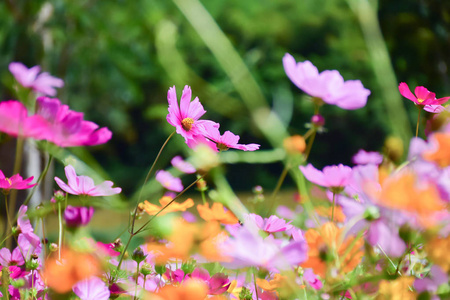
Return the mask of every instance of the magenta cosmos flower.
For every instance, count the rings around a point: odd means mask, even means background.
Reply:
[[[29,69],[21,63],[17,62],[11,62],[9,65],[9,70],[20,84],[26,88],[30,88],[40,94],[52,96],[56,95],[55,87],[60,88],[64,86],[64,81],[61,79],[52,76],[48,73],[44,72],[39,74],[40,70],[40,66],[35,66]]]
[[[324,167],[323,171],[319,171],[310,164],[305,167],[304,165],[299,167],[303,174],[309,181],[318,185],[332,189],[338,189],[343,188],[349,184],[351,180],[352,176],[352,170],[350,167],[342,165],[343,164],[328,166]]]
[[[417,105],[424,106],[433,106],[440,105],[448,101],[450,97],[445,97],[437,99],[435,93],[431,92],[423,86],[417,86],[414,91],[414,94],[410,91],[409,86],[403,82],[399,84],[399,90],[402,96],[412,101]],[[434,111],[429,111],[432,112]]]
[[[19,174],[16,174],[9,178],[6,178],[2,171],[0,169],[0,189],[3,189],[4,191],[8,191],[12,189],[27,189],[32,187],[36,185],[36,183],[34,184],[30,184],[34,177],[33,176],[24,180]]]
[[[215,151],[222,150],[220,151],[225,151],[231,148],[247,151],[254,151],[259,149],[260,145],[258,144],[238,144],[240,137],[236,135],[229,131],[225,131],[224,135],[220,135],[220,132],[218,126],[211,126],[208,124],[201,129],[201,130],[206,138],[210,140],[215,143]]]
[[[283,59],[283,65],[286,73],[290,80],[299,88],[311,96],[322,99],[325,103],[335,105],[341,108],[351,110],[362,108],[366,105],[367,99],[371,92],[363,86],[360,80],[351,80],[345,81],[338,71],[334,70],[326,70],[320,73],[316,67],[309,61],[301,62],[297,63],[292,55],[286,53]]]
[[[93,207],[74,207],[70,205],[68,205],[65,210],[64,213],[64,218],[66,223],[69,227],[73,227],[86,226],[90,221],[95,211]]]
[[[165,188],[171,191],[180,192],[183,190],[183,186],[180,178],[177,178],[173,176],[168,172],[163,170],[159,170],[156,174],[156,180]]]
[[[95,186],[93,179],[87,176],[77,176],[74,167],[70,165],[65,167],[65,173],[68,180],[68,184],[67,184],[57,177],[53,177],[61,189],[70,194],[76,195],[97,196],[108,196],[118,194],[122,191],[120,187],[112,188],[114,183],[110,181],[105,181],[99,185]]]
[[[48,123],[47,133],[46,139],[61,147],[90,146],[106,143],[111,138],[112,134],[110,130],[105,127],[98,129],[98,125],[92,122],[83,120],[83,113],[71,111],[67,105],[61,105],[60,99],[44,97],[39,97],[37,100],[37,114],[45,119]]]
[[[198,119],[206,113],[197,96],[191,103],[192,92],[190,87],[186,85],[183,90],[179,106],[178,103],[175,86],[169,89],[167,98],[169,103],[167,119],[168,123],[175,127],[177,133],[184,137],[187,145],[191,148],[195,148],[200,143],[205,143],[211,146],[211,144],[205,139],[200,131],[201,127],[207,124],[218,127],[218,124],[209,120],[200,120]]]
[[[45,139],[47,130],[47,122],[40,116],[29,116],[26,107],[21,102],[14,100],[10,100],[8,101],[0,102],[0,131],[12,136],[16,137],[33,138],[37,140]]]

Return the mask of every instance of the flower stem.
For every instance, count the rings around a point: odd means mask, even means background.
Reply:
[[[256,266],[253,270],[253,276],[255,291],[256,299],[259,299],[257,288],[256,279]]]
[[[332,211],[331,222],[334,222],[335,204],[335,200],[336,194],[337,193],[333,192],[333,198],[332,207]]]
[[[32,190],[27,197],[23,204],[23,205],[27,205],[30,200],[35,192],[40,183],[45,177],[53,160],[53,156],[49,154],[48,160],[46,166],[40,175],[35,186],[34,186]]]
[[[282,184],[284,181],[287,175],[290,168],[290,163],[286,163],[282,172],[279,178],[276,186],[272,193],[268,211],[268,215],[270,215],[274,205],[276,196],[281,188]]]
[[[307,147],[305,151],[305,161],[307,160],[311,151],[312,146],[315,139],[315,138],[317,131],[315,128],[314,129],[308,142]]]
[[[59,229],[59,239],[58,256],[59,260],[61,260],[61,256],[62,240],[62,232],[63,230],[62,219],[61,202],[58,202],[58,211]]]
[[[416,137],[418,137],[418,133],[420,120],[421,112],[423,109],[422,105],[421,107],[420,105],[419,110],[417,122],[416,129]]]

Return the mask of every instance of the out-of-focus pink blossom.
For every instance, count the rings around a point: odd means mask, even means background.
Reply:
[[[75,294],[82,300],[107,300],[110,296],[110,292],[107,286],[104,281],[97,277],[90,277],[92,278],[85,279],[75,284],[72,289]]]
[[[210,277],[209,273],[205,270],[200,268],[196,268],[189,276],[193,279],[199,279],[203,281],[208,285],[209,289],[208,294],[211,295],[218,295],[223,293],[227,290],[231,283],[227,275],[221,273],[217,273]]]
[[[383,160],[383,156],[380,153],[372,151],[373,152],[366,152],[365,150],[361,149],[353,156],[352,161],[355,164],[361,165],[372,164],[377,165],[381,164]]]
[[[94,213],[94,208],[92,207],[74,207],[70,205],[68,205],[65,210],[64,213],[64,217],[66,224],[70,227],[74,227],[83,226],[87,225],[90,221]]]
[[[220,126],[216,123],[209,120],[200,120],[198,119],[206,113],[197,96],[191,103],[192,92],[190,87],[186,85],[184,88],[179,105],[178,103],[175,86],[174,86],[169,89],[167,98],[169,103],[167,119],[168,123],[175,127],[177,133],[184,137],[187,145],[191,148],[195,148],[198,144],[203,143],[210,145],[212,144],[205,139],[199,129],[206,124],[213,126]]]
[[[309,269],[305,269],[303,275],[303,279],[312,287],[317,290],[320,290],[323,286],[323,284],[319,279],[314,273],[313,270],[308,268]]]
[[[171,164],[177,169],[184,173],[189,174],[195,173],[196,171],[195,167],[191,164],[183,160],[181,156],[176,156],[171,160]]]
[[[158,182],[165,188],[169,190],[177,192],[181,192],[183,190],[183,186],[180,178],[177,178],[173,176],[168,172],[163,170],[160,170],[156,172],[156,176],[155,177]]]
[[[70,165],[65,167],[65,173],[68,180],[68,184],[67,184],[57,177],[54,178],[57,183],[61,189],[70,194],[76,195],[97,196],[109,196],[121,193],[121,188],[117,187],[112,189],[114,183],[110,181],[105,181],[95,187],[93,179],[87,176],[77,176],[74,168]]]
[[[351,180],[352,176],[352,170],[350,167],[342,165],[343,164],[328,166],[324,167],[323,171],[319,171],[310,164],[306,166],[301,166],[299,167],[302,172],[307,179],[312,182],[318,185],[332,189],[343,188],[349,184]]]
[[[28,178],[24,180],[19,174],[16,174],[9,178],[6,178],[2,171],[0,169],[0,189],[3,189],[4,191],[8,191],[12,189],[27,189],[32,187],[36,185],[37,184],[30,184],[34,177],[33,176]]]
[[[34,115],[29,117],[26,107],[21,102],[14,100],[0,102],[0,131],[12,136],[17,137],[32,138],[38,140],[45,139],[47,135],[47,122],[40,116]]]
[[[291,230],[293,226],[289,224],[293,221],[286,222],[285,220],[273,215],[268,218],[264,218],[264,219],[260,216],[256,214],[251,213],[248,217],[254,221],[258,228],[268,233],[278,232],[282,231],[286,231]]]
[[[11,252],[9,249],[5,248],[0,249],[0,262],[1,266],[6,267],[13,265],[22,266],[25,262],[21,253],[21,251],[18,246]]]
[[[413,94],[406,83],[403,82],[399,84],[399,91],[401,95],[408,99],[412,101],[417,105],[423,106],[430,105],[437,106],[435,105],[440,105],[448,101],[450,97],[445,97],[437,99],[435,93],[431,92],[423,86],[417,86],[415,89]],[[432,110],[433,107],[428,107]]]
[[[97,248],[101,251],[106,255],[112,257],[116,257],[120,255],[120,252],[115,250],[114,249],[114,243],[110,243],[106,244],[101,242],[97,242],[96,244]]]
[[[31,88],[38,93],[45,95],[51,96],[55,96],[56,92],[55,87],[60,88],[64,86],[64,81],[61,79],[52,76],[46,72],[39,74],[40,70],[40,66],[34,66],[29,69],[23,64],[19,62],[11,62],[9,65],[9,69],[18,82],[23,86],[27,88]]]
[[[98,129],[98,125],[89,121],[85,121],[83,113],[71,111],[67,105],[62,105],[59,99],[44,97],[39,97],[37,100],[37,115],[43,117],[47,122],[46,139],[51,142],[61,147],[90,146],[102,144],[111,139],[112,134],[110,130],[105,127]]]
[[[203,133],[206,138],[210,140],[216,144],[216,151],[220,150],[225,151],[231,148],[247,151],[254,151],[259,149],[260,145],[256,144],[238,144],[240,137],[234,134],[229,131],[225,131],[224,135],[220,135],[219,127],[214,126],[210,126],[208,125],[203,127]]]
[[[360,80],[351,80],[345,81],[338,71],[334,70],[326,70],[320,73],[316,67],[309,61],[306,61],[297,63],[292,55],[286,53],[283,59],[283,65],[286,73],[290,80],[299,88],[311,96],[322,99],[325,103],[337,106],[344,109],[352,110],[361,108],[366,105],[368,96],[370,95],[370,91],[363,86]]]

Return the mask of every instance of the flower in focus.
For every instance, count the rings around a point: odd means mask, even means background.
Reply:
[[[361,165],[372,164],[377,165],[381,164],[383,160],[383,157],[380,153],[372,151],[373,152],[366,152],[365,150],[361,149],[352,157],[352,161],[354,164]]]
[[[256,144],[238,144],[240,137],[234,134],[229,131],[225,131],[224,135],[220,135],[220,132],[218,126],[207,124],[201,130],[206,138],[212,141],[216,144],[217,149],[221,151],[225,151],[231,148],[237,149],[245,151],[254,151],[259,149],[260,145]]]
[[[310,164],[306,166],[301,166],[299,167],[306,179],[318,185],[329,188],[332,190],[339,190],[343,188],[349,184],[351,180],[352,176],[352,170],[350,167],[342,165],[343,164],[328,166],[324,167],[323,171],[319,171]]]
[[[325,103],[337,106],[344,109],[352,110],[361,108],[366,105],[367,99],[370,94],[369,90],[365,88],[359,80],[352,80],[344,81],[339,72],[335,70],[327,70],[319,73],[316,67],[309,61],[296,63],[294,57],[287,53],[283,58],[283,65],[286,73],[289,78],[295,85],[306,93],[313,97],[322,99]]]
[[[58,293],[65,293],[71,290],[74,285],[81,280],[100,274],[100,263],[94,256],[87,253],[81,253],[68,249],[64,249],[61,253],[61,260],[54,256],[46,260],[43,276],[45,279],[48,286]]]
[[[44,97],[39,97],[37,100],[37,108],[36,115],[40,116],[48,122],[45,139],[61,147],[91,146],[105,143],[111,139],[112,134],[110,130],[105,127],[98,129],[98,125],[89,121],[85,121],[83,113],[73,111],[66,105],[61,105],[60,99]]]
[[[9,192],[9,190],[14,189],[27,189],[32,187],[36,185],[38,183],[32,184],[30,184],[34,177],[33,176],[28,178],[24,180],[19,174],[16,174],[9,178],[6,178],[2,171],[0,169],[0,189],[1,189],[5,192]]]
[[[156,176],[155,177],[158,182],[165,188],[171,191],[180,192],[183,190],[183,186],[180,178],[177,178],[173,176],[168,172],[163,170],[160,170],[156,172]]]
[[[159,215],[160,216],[164,215],[171,212],[184,211],[189,208],[193,206],[194,206],[194,201],[190,198],[189,198],[182,203],[175,202],[172,202],[173,198],[169,196],[163,196],[159,201],[161,205],[162,206],[158,206],[149,202],[146,199],[144,202],[141,206],[143,210],[144,210],[150,215],[154,215],[160,212]],[[166,206],[167,206],[167,207],[163,211],[162,209]],[[168,206],[166,205],[169,205],[167,204],[172,203]]]
[[[0,131],[12,136],[17,137],[32,138],[38,140],[46,139],[47,134],[47,122],[40,116],[35,115],[29,116],[26,108],[20,101],[11,100],[0,102]]]
[[[197,207],[200,217],[206,221],[217,221],[223,224],[235,224],[239,221],[235,215],[229,210],[226,210],[222,204],[215,201],[209,209],[209,203],[205,203],[204,205],[199,204]]]
[[[434,105],[432,106],[440,105],[448,101],[450,97],[445,97],[437,99],[435,93],[428,91],[425,87],[421,86],[416,87],[413,95],[406,83],[403,82],[399,84],[399,90],[402,96],[414,102],[416,105],[425,106]],[[430,107],[432,108],[430,112],[436,111],[436,107]]]
[[[97,196],[109,196],[121,193],[121,188],[117,187],[112,189],[114,183],[110,181],[105,181],[95,187],[93,179],[87,176],[77,176],[74,167],[68,164],[65,168],[65,173],[68,180],[68,184],[67,184],[57,177],[53,177],[61,189],[70,194],[76,195]]]
[[[198,144],[203,143],[209,144],[200,132],[199,128],[208,124],[212,126],[218,126],[218,124],[212,121],[206,120],[199,120],[200,117],[206,113],[197,96],[191,103],[192,92],[190,87],[186,85],[184,88],[179,105],[178,103],[175,86],[171,87],[168,92],[168,103],[169,103],[167,119],[168,123],[175,127],[176,127],[176,132],[185,138],[186,144],[191,148],[195,148]]]
[[[94,208],[92,207],[74,207],[70,205],[68,205],[65,210],[64,213],[64,218],[67,225],[67,226],[72,227],[84,226],[88,224],[90,221],[94,213]]]
[[[82,300],[108,300],[110,296],[110,292],[107,285],[99,278],[94,276],[90,278],[82,280],[78,282],[74,285],[72,289],[75,294]]]
[[[60,88],[64,86],[64,81],[61,79],[52,76],[46,72],[39,74],[40,70],[40,66],[35,66],[29,69],[23,64],[18,62],[11,62],[9,65],[9,69],[15,78],[23,87],[30,88],[39,93],[45,95],[52,96],[56,95],[55,87]]]
[[[362,238],[356,239],[351,236],[347,236],[344,240],[343,233],[343,229],[337,227],[333,222],[327,222],[317,229],[309,229],[305,234],[305,238],[308,244],[309,250],[307,255],[308,259],[300,265],[304,268],[312,268],[315,274],[324,277],[327,270],[327,265],[330,264],[335,263],[335,259],[339,259],[340,263],[335,265],[343,266],[339,271],[344,273],[352,271],[360,262],[364,253],[360,250],[364,243]],[[338,255],[334,257],[333,252]]]
[[[195,167],[191,164],[183,160],[181,156],[176,156],[171,160],[171,164],[177,169],[184,173],[189,174],[195,173],[196,171]]]

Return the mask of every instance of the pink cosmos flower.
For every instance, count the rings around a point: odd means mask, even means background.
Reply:
[[[34,115],[35,116],[29,116],[26,108],[21,102],[13,100],[0,102],[0,131],[12,136],[17,137],[17,136],[26,138],[30,137],[39,140],[44,139],[46,135],[47,123],[42,117]]]
[[[156,176],[155,177],[158,182],[165,188],[169,190],[177,192],[181,192],[183,190],[183,186],[180,178],[177,178],[173,176],[168,172],[163,170],[160,170],[156,172]]]
[[[383,156],[380,153],[376,152],[366,152],[365,150],[361,149],[353,156],[352,161],[355,164],[361,165],[372,164],[377,165],[381,164],[383,160]]]
[[[25,205],[21,205],[19,209],[18,214],[17,224],[21,234],[22,235],[26,238],[29,243],[31,243],[34,248],[36,248],[40,247],[41,240],[40,239],[35,233],[34,235],[34,230],[26,213],[27,211],[27,206]]]
[[[231,148],[247,151],[254,151],[259,149],[260,145],[258,144],[248,144],[246,145],[242,144],[238,144],[240,137],[234,134],[229,131],[225,131],[224,135],[220,135],[220,132],[218,126],[211,126],[208,124],[202,128],[202,133],[203,131],[204,136],[216,144],[214,151],[222,150],[220,151],[225,151]]]
[[[412,101],[417,105],[423,106],[434,105],[440,105],[448,101],[450,97],[445,97],[437,99],[435,93],[431,92],[423,86],[417,86],[414,91],[415,95],[413,95],[409,88],[409,86],[403,82],[399,84],[399,90],[402,96]]]
[[[287,53],[283,58],[283,65],[286,73],[290,80],[299,88],[311,96],[322,99],[325,103],[335,105],[341,108],[351,110],[362,108],[366,105],[367,99],[371,92],[362,85],[361,81],[357,80],[351,80],[345,81],[338,71],[334,70],[327,70],[319,73],[316,67],[309,61],[296,63],[294,57]]]
[[[30,88],[40,94],[52,96],[56,95],[55,87],[60,88],[64,86],[64,80],[51,76],[48,72],[44,72],[38,75],[40,71],[40,66],[35,66],[29,69],[23,64],[18,62],[11,62],[9,65],[9,70],[20,84],[26,88]]]
[[[332,189],[335,188],[342,188],[346,186],[351,182],[352,174],[352,170],[350,167],[342,165],[343,164],[328,166],[324,167],[323,171],[319,171],[310,164],[306,166],[301,166],[299,167],[302,172],[306,178],[313,183],[325,187]]]
[[[97,249],[101,251],[107,256],[115,257],[120,255],[121,253],[118,251],[114,250],[115,246],[115,244],[114,243],[110,243],[106,244],[101,242],[97,242],[96,245]]]
[[[9,178],[6,178],[2,171],[0,169],[0,189],[3,189],[4,191],[8,191],[12,189],[27,189],[32,187],[36,185],[36,183],[34,184],[30,184],[34,177],[33,176],[24,180],[19,174],[16,174]]]
[[[46,139],[61,147],[90,146],[102,144],[111,139],[112,134],[110,130],[105,127],[98,129],[98,125],[92,122],[83,120],[83,113],[71,111],[67,105],[61,105],[60,100],[46,97],[39,97],[37,100],[37,112],[36,114],[42,117],[48,122],[47,127]]]
[[[18,248],[20,247],[16,247],[11,253],[9,249],[5,248],[0,249],[0,262],[1,266],[6,267],[14,265],[20,266],[24,264],[25,262],[20,249]]]
[[[204,143],[211,145],[203,136],[199,129],[207,124],[218,127],[218,124],[212,121],[206,120],[199,120],[200,117],[206,113],[197,96],[191,103],[192,92],[190,87],[186,85],[184,88],[180,101],[180,106],[178,103],[175,86],[169,89],[167,98],[169,103],[167,119],[168,123],[175,127],[176,127],[176,132],[185,138],[186,144],[191,148],[195,148],[200,143]]]
[[[293,226],[289,224],[293,221],[286,222],[285,220],[273,215],[268,218],[264,218],[264,220],[261,216],[252,213],[247,216],[254,221],[258,228],[268,233],[278,232],[283,231],[287,231],[293,228]]]
[[[82,280],[74,285],[72,289],[75,294],[82,300],[108,300],[110,296],[110,292],[107,286],[104,281],[97,277],[90,277],[92,278]]]
[[[218,295],[224,293],[228,289],[231,284],[230,279],[229,281],[228,276],[222,273],[217,273],[210,277],[209,272],[201,268],[197,268],[188,276],[193,279],[198,279],[203,281],[207,284],[209,289],[208,294],[211,295]]]
[[[191,164],[183,160],[181,156],[176,156],[171,160],[171,164],[176,168],[182,172],[187,174],[191,174],[196,172],[196,171],[195,167]]]
[[[114,183],[110,181],[105,181],[99,185],[95,186],[93,179],[87,176],[77,176],[74,167],[70,165],[65,167],[65,173],[68,180],[68,184],[67,184],[57,177],[53,177],[61,189],[70,194],[76,195],[97,196],[108,196],[118,194],[122,191],[120,187],[112,188]]]

